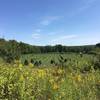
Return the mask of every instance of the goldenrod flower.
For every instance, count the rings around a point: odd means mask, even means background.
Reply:
[[[31,63],[28,64],[30,65],[28,66],[33,67],[33,64]]]
[[[21,82],[22,81],[24,80],[24,76],[22,74],[20,77]]]
[[[76,80],[80,82],[81,80],[81,75],[77,75],[79,76],[76,76]]]
[[[39,78],[43,78],[46,74],[45,70],[38,70],[38,74]]]
[[[64,73],[63,72],[63,70],[59,69],[58,72],[60,74]]]
[[[21,64],[19,64],[19,67],[22,68],[24,66]]]
[[[54,91],[55,90],[59,89],[58,83],[57,85],[56,82],[53,86]]]

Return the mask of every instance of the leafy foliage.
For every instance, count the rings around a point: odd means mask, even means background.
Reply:
[[[69,70],[65,69],[50,67],[52,68],[36,68],[20,66],[13,67],[14,65],[6,65],[2,66],[4,67],[0,66],[0,99],[3,100],[25,100],[23,99],[30,100],[66,100],[66,98],[69,100],[79,100],[77,99],[86,100],[99,100],[100,92],[99,94],[100,88],[100,74],[98,71],[87,73],[89,74],[85,74],[78,72],[80,71],[76,72],[73,70],[70,72]]]
[[[95,70],[99,69],[100,71],[100,55],[97,55],[97,58],[94,63],[94,68]]]

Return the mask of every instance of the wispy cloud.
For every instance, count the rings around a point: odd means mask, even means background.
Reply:
[[[51,35],[49,36],[55,35],[58,33],[56,32],[50,32],[46,35]]]
[[[55,39],[51,40],[51,44],[56,44],[54,43],[58,44],[56,43],[62,43],[66,40],[72,39],[77,37],[77,35],[65,35],[57,37]]]
[[[40,33],[42,30],[41,29],[37,29],[34,31]]]
[[[78,34],[79,35],[74,34],[70,35],[65,35],[59,36],[53,39],[50,39],[52,40],[48,42],[52,45],[58,44],[69,45],[84,45],[82,44],[86,45],[95,44],[100,42],[99,35],[98,37],[99,33],[94,33],[96,34],[90,33],[85,34],[87,33],[85,33],[80,35]],[[90,38],[90,36],[91,36],[91,37]]]
[[[40,34],[38,33],[33,33],[32,36],[33,39],[39,39],[40,38]]]
[[[64,30],[56,30],[58,31],[53,31],[48,33],[47,35],[54,36],[59,34],[64,33]]]
[[[83,11],[87,9],[92,6],[92,4],[97,0],[83,0],[84,4],[83,6],[79,8],[79,12]]]
[[[90,4],[96,1],[97,0],[81,0],[86,4]]]
[[[75,11],[71,13],[70,14],[71,17],[76,15],[90,8],[93,4],[93,3],[97,1],[98,0],[82,0],[82,4],[84,4]]]
[[[0,33],[0,37],[2,38],[4,34],[2,33]]]
[[[50,24],[55,21],[60,20],[58,19],[62,18],[62,16],[48,16],[44,18],[40,23],[42,25],[46,26]]]

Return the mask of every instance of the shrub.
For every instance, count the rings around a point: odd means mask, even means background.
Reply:
[[[10,54],[7,54],[4,58],[4,60],[8,63],[12,63],[14,60],[14,56],[13,55],[9,53]]]
[[[39,66],[39,62],[37,61],[35,61],[34,65],[37,66]]]
[[[94,68],[95,70],[99,69],[100,71],[100,55],[97,55],[96,60],[94,62]]]
[[[50,61],[51,64],[55,64],[55,61],[53,60]]]
[[[90,72],[91,68],[91,66],[87,66],[87,65],[82,69],[81,70],[82,73],[89,72]]]
[[[20,53],[16,52],[13,52],[9,51],[9,52],[6,50],[0,49],[0,55],[3,59],[5,62],[9,63],[13,63],[15,59],[16,60],[19,60],[20,58]]]
[[[29,65],[29,64],[28,60],[25,60],[24,63],[24,65]]]
[[[65,60],[64,59],[62,55],[59,56],[61,60]]]
[[[64,62],[67,62],[67,59],[64,59]]]
[[[65,67],[66,65],[67,59],[60,55],[58,59],[59,63],[60,68],[61,67]]]
[[[83,57],[83,53],[81,51],[80,53],[80,57]]]
[[[41,59],[39,62],[39,65],[43,64],[42,63]]]
[[[31,63],[34,63],[34,59],[31,59]]]

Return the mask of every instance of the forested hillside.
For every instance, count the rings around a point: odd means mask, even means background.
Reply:
[[[32,53],[41,53],[56,52],[81,52],[88,53],[96,48],[97,46],[100,47],[100,46],[99,42],[96,46],[94,45],[79,46],[64,46],[59,44],[54,46],[49,46],[51,45],[45,46],[35,46],[27,44],[22,42],[18,42],[15,40],[11,40],[7,41],[4,39],[0,39],[0,51],[3,50],[3,51],[12,52],[16,52],[14,51],[19,52],[22,54],[26,54],[29,53],[27,54]]]
[[[100,45],[99,43],[96,45],[78,46],[63,46],[59,44],[60,45],[50,46],[35,46],[27,44],[22,42],[18,42],[15,40],[10,40],[8,41],[4,39],[0,39],[0,55],[1,57],[9,62],[13,61],[12,60],[17,59],[19,59],[22,54],[26,54],[39,53],[48,53],[57,52],[64,53],[69,52],[80,53],[78,52],[87,53],[91,53],[95,54],[100,51]],[[8,61],[10,60],[11,60],[12,61]]]

